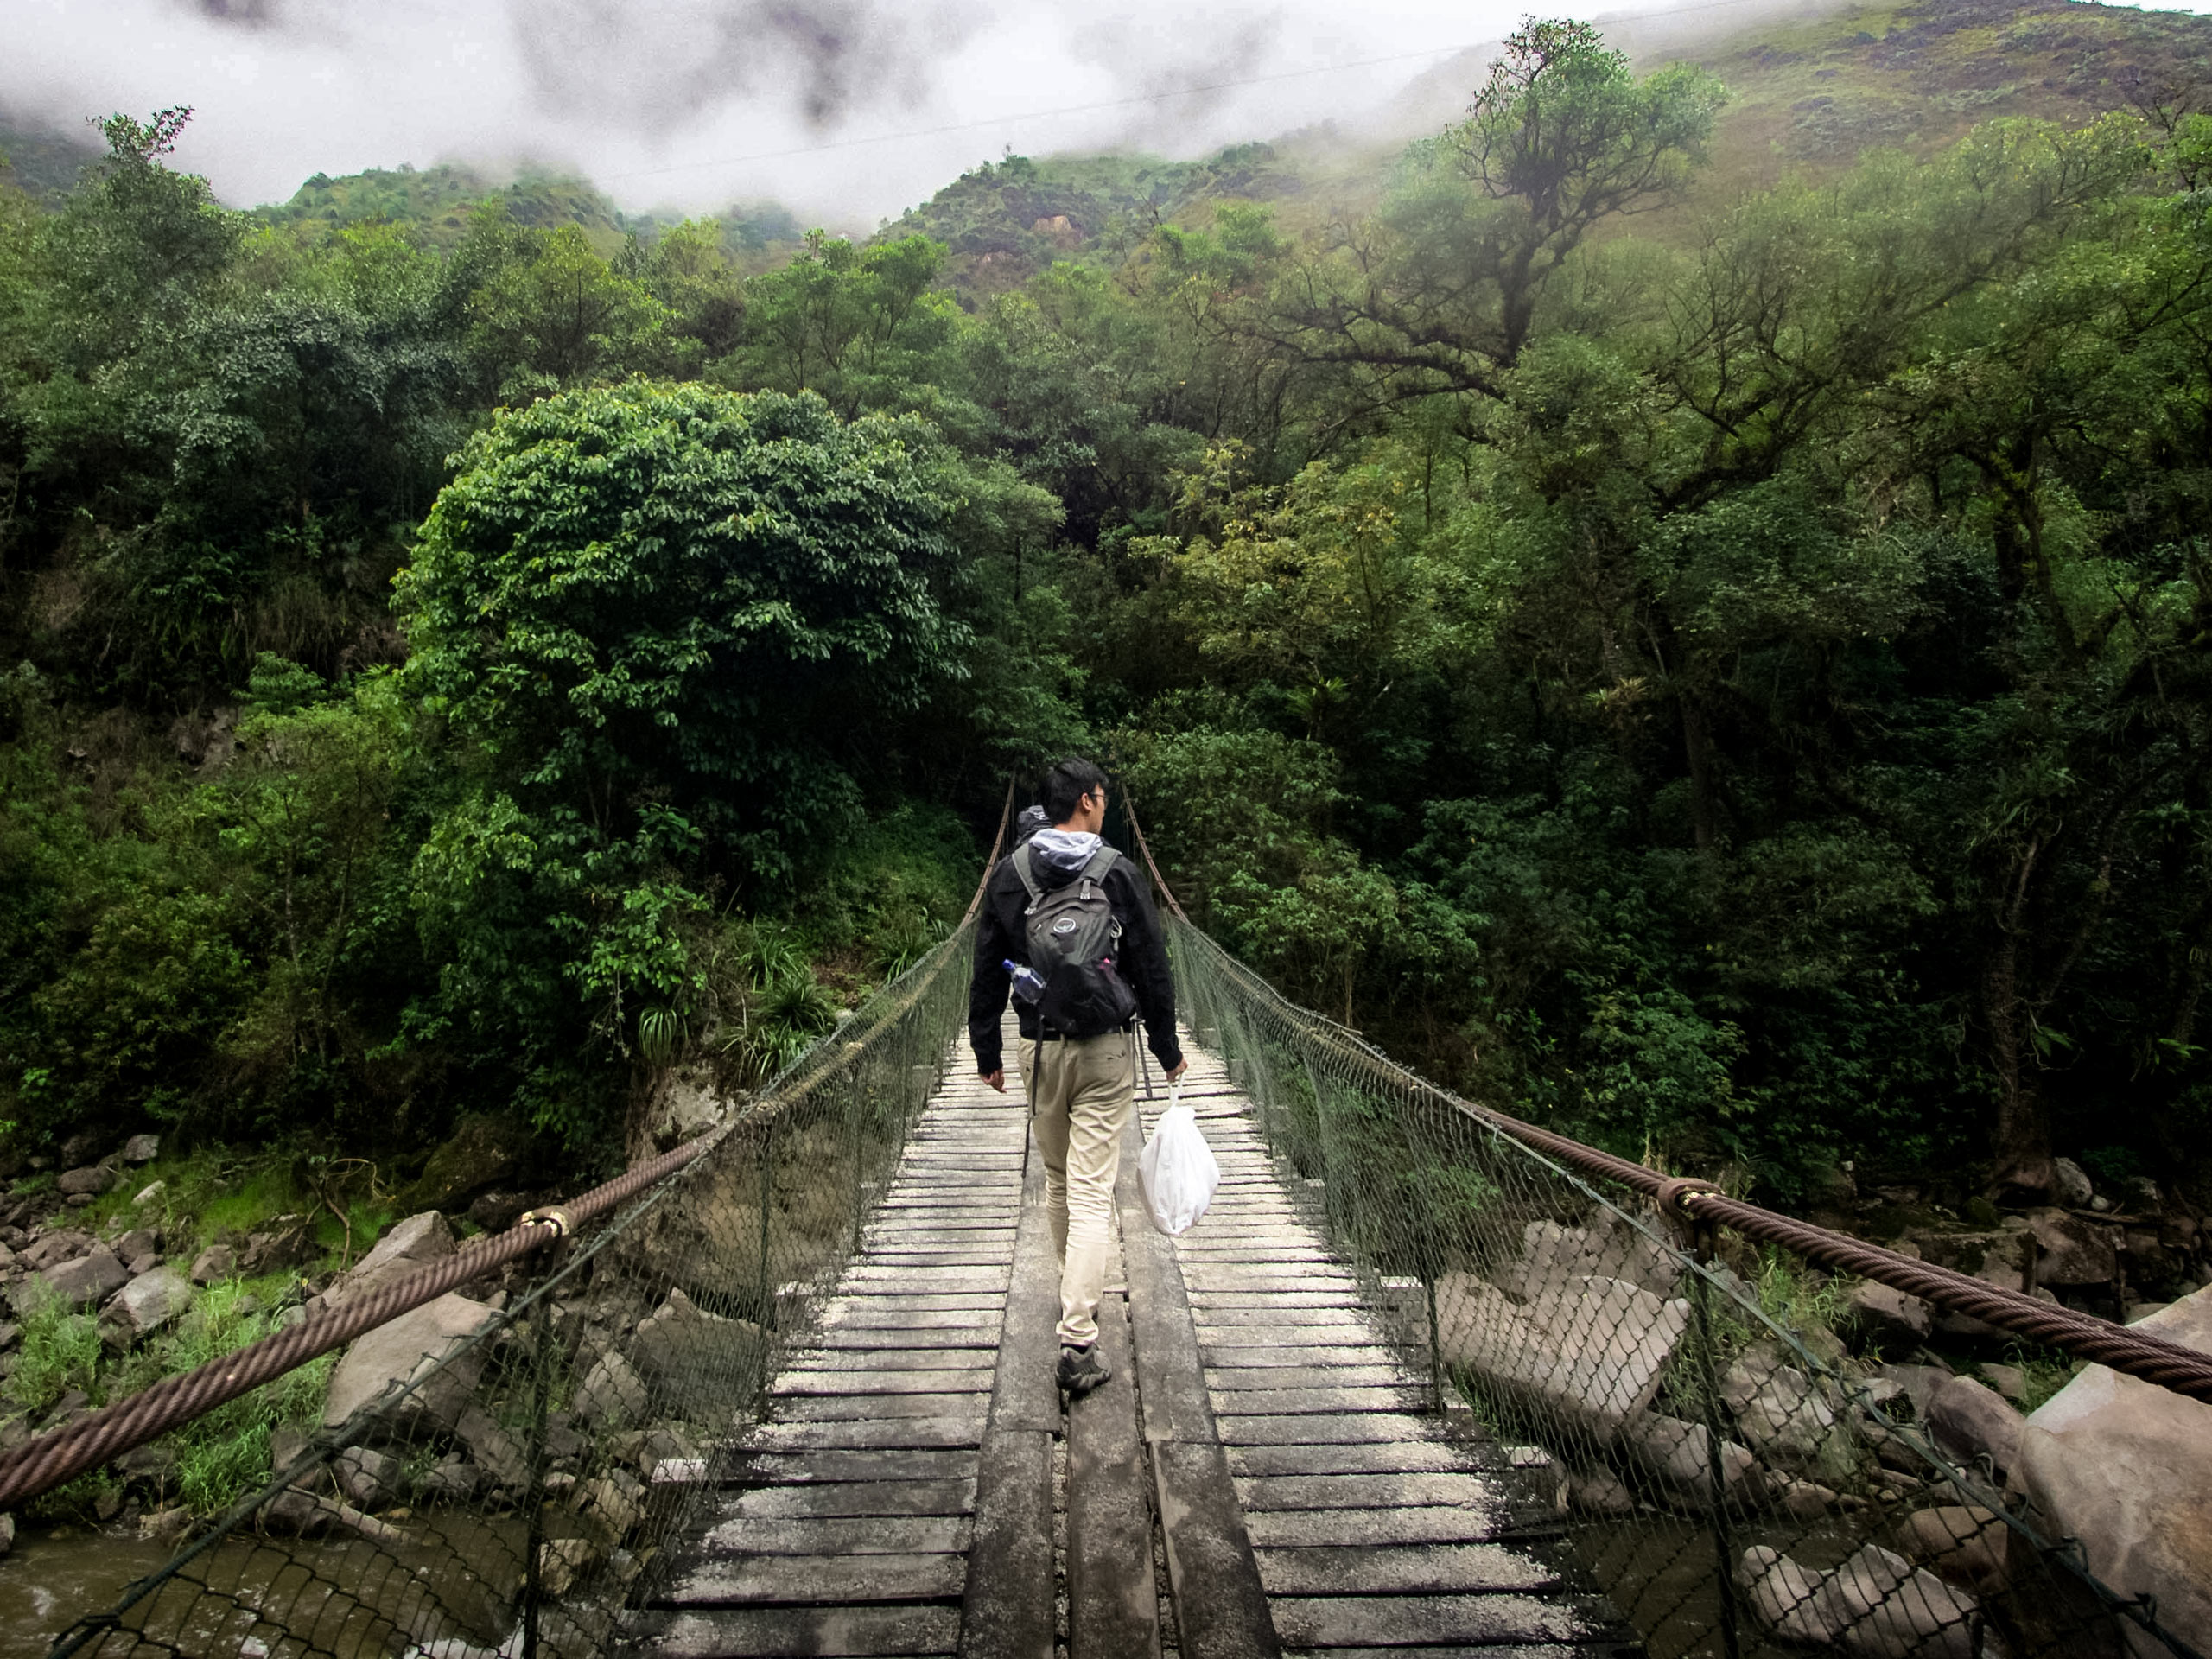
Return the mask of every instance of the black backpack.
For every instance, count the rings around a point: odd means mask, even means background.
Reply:
[[[1031,967],[1046,983],[1037,1003],[1040,1020],[1066,1038],[1087,1039],[1126,1027],[1137,1012],[1135,997],[1116,969],[1122,928],[1103,891],[1103,881],[1120,855],[1103,845],[1071,882],[1048,893],[1040,887],[1033,868],[1033,849],[1026,842],[1011,857],[1030,898],[1024,921]]]

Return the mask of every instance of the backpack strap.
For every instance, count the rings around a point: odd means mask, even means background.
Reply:
[[[1102,845],[1078,873],[1080,879],[1102,886],[1103,880],[1120,855],[1113,848]]]
[[[1030,903],[1028,908],[1033,909],[1043,896],[1041,888],[1034,875],[1032,865],[1032,847],[1026,842],[1015,849],[1010,860],[1027,893]]]

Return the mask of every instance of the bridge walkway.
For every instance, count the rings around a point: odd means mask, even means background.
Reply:
[[[1224,1167],[1216,1208],[1193,1232],[1170,1242],[1146,1221],[1135,1173],[1139,1140],[1133,1124],[1118,1198],[1122,1268],[1100,1309],[1103,1348],[1115,1380],[1070,1410],[1052,1382],[1058,1284],[1011,1040],[1006,1096],[973,1078],[957,1051],[821,1319],[817,1339],[774,1380],[767,1419],[746,1432],[723,1492],[647,1612],[651,1650],[677,1659],[797,1654],[1262,1659],[1282,1654],[1592,1652],[1618,1646],[1604,1610],[1572,1593],[1531,1542],[1528,1486],[1494,1444],[1447,1430],[1429,1410],[1429,1389],[1383,1338],[1356,1275],[1338,1262],[1261,1141],[1253,1108],[1215,1058],[1193,1047],[1185,1090]],[[1140,1112],[1147,1131],[1166,1095],[1150,1083]]]

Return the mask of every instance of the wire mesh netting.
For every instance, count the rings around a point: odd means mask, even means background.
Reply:
[[[644,1605],[788,1351],[808,1338],[815,1313],[856,1249],[873,1199],[891,1175],[964,1017],[972,930],[963,926],[862,1006],[854,1017],[747,1103],[695,1160],[595,1226],[377,1327],[355,1342],[334,1370],[322,1432],[275,1451],[269,1484],[210,1523],[115,1608],[81,1621],[54,1649],[111,1658],[164,1655],[436,1659],[599,1655],[625,1645],[630,1610]]]
[[[1290,1003],[1185,920],[1169,920],[1179,1001],[1203,1046],[1217,1051],[1252,1100],[1271,1153],[1312,1198],[1338,1250],[1361,1274],[1409,1364],[1433,1379],[1439,1404],[1471,1409],[1539,1491],[1558,1564],[1608,1598],[1656,1659],[1828,1649],[1874,1659],[2190,1655],[2146,1602],[2122,1599],[2085,1571],[2078,1548],[2044,1535],[2003,1446],[1962,1467],[1927,1432],[1934,1368],[1910,1388],[1845,1350],[1815,1313],[1843,1288],[1809,1264],[1740,1239],[1678,1237],[1641,1192],[1567,1171],[1512,1137],[1478,1111],[1395,1065],[1341,1026]]]

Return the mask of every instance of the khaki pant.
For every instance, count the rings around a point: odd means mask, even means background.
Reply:
[[[1063,1345],[1087,1346],[1097,1338],[1096,1311],[1104,1285],[1111,1247],[1110,1219],[1122,1141],[1134,1108],[1132,1033],[1114,1033],[1091,1039],[1020,1043],[1021,1061],[1034,1132],[1046,1169],[1048,1211],[1061,1267],[1062,1316],[1057,1332]]]

